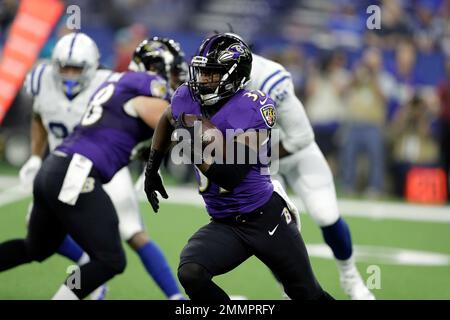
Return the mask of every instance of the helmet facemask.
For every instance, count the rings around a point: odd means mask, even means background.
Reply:
[[[87,87],[92,75],[89,74],[92,68],[86,63],[65,62],[65,63],[57,59],[54,63],[55,72],[54,72],[57,82],[61,84],[63,91],[68,98],[71,99],[81,92],[83,89]]]
[[[203,105],[208,106],[218,103],[219,101],[232,95],[238,90],[244,87],[247,82],[245,78],[239,83],[238,82],[235,70],[238,64],[233,64],[231,67],[215,63],[207,63],[207,58],[199,56],[195,56],[192,60],[190,67],[190,77],[189,86],[194,97],[197,100]]]
[[[97,47],[94,41],[88,36],[83,33],[77,32],[73,32],[60,38],[54,48],[52,54],[52,73],[57,84],[69,99],[72,99],[89,85],[90,81],[94,78],[99,64],[99,59],[100,55]]]
[[[173,56],[173,61],[170,67],[170,87],[174,90],[184,83],[188,81],[188,66],[185,60],[185,54],[181,48],[180,44],[172,39],[168,38],[154,36],[152,40],[162,43],[167,46],[170,52]]]
[[[251,52],[246,44],[239,38],[230,34],[218,34],[204,40],[197,51],[197,55],[193,57],[190,66],[190,78],[189,85],[192,96],[196,100],[203,106],[212,106],[220,101],[233,95],[239,90],[245,87],[250,78],[252,58]]]

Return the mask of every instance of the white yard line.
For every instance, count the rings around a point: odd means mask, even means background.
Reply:
[[[368,218],[375,219],[398,220],[431,222],[450,223],[450,206],[436,206],[396,203],[373,201],[357,200],[339,199],[338,204],[340,211],[343,216]],[[180,204],[188,204],[203,207],[203,200],[194,187],[168,187],[167,191],[169,195],[169,199],[163,201]],[[303,213],[304,206],[300,198],[296,196],[290,197]],[[143,193],[139,195],[142,202],[147,200]]]
[[[20,185],[16,185],[0,192],[0,207],[19,201],[28,197],[30,197],[30,193],[23,190],[23,189]]]
[[[18,184],[19,183],[19,179],[17,177],[13,176],[0,176],[0,190],[3,190],[9,188]]]
[[[422,221],[427,222],[450,223],[450,206],[432,206],[374,201],[359,200],[339,199],[338,203],[340,211],[343,216],[369,218],[373,219],[388,220]],[[9,178],[0,177],[0,189],[5,189],[0,192],[0,207],[21,200],[31,195],[26,192],[18,185],[18,179],[13,177]],[[203,200],[194,187],[187,186],[185,187],[168,187],[167,189],[169,196],[169,200],[161,200],[171,203],[195,205],[193,206],[204,207]],[[303,213],[304,205],[299,197],[293,196],[292,199]],[[139,194],[140,201],[147,201],[143,192]]]

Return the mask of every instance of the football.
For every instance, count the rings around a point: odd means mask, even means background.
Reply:
[[[218,139],[218,136],[221,135],[221,131],[208,119],[194,114],[184,114],[182,120],[183,122],[183,126],[187,127],[187,128],[195,126],[195,122],[200,121],[202,126],[200,127],[201,133],[202,146],[205,147],[216,139]]]
[[[219,138],[222,134],[220,130],[208,119],[206,118],[201,119],[202,125],[202,135],[201,135],[203,147],[209,144]]]

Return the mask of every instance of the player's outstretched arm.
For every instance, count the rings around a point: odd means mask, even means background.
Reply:
[[[283,141],[280,141],[279,149],[279,157],[280,159],[301,150],[314,141],[314,134],[306,114],[305,109],[302,103],[295,94],[292,82],[289,78],[288,85],[283,95],[282,100],[277,100],[277,120],[278,126],[282,129],[285,134]],[[298,129],[302,127],[302,131]]]
[[[157,127],[159,121],[165,110],[167,109],[168,103],[167,101],[159,98],[143,96],[139,96],[132,99],[129,103],[131,103],[133,108],[139,116],[147,125],[153,129]]]
[[[157,190],[163,198],[167,199],[168,197],[167,193],[163,185],[161,177],[158,171],[165,154],[169,148],[171,143],[171,135],[174,129],[172,121],[172,112],[170,106],[168,106],[162,115],[157,125],[153,136],[152,145],[149,158],[146,165],[144,187],[147,198],[151,205],[154,212],[158,212],[159,206],[159,202],[156,192]]]

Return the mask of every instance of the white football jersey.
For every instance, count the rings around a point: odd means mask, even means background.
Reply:
[[[111,70],[97,70],[87,87],[83,90],[71,100],[66,97],[60,85],[56,80],[53,73],[53,65],[50,63],[40,63],[27,76],[25,83],[25,87],[28,93],[34,97],[33,112],[39,114],[46,129],[48,134],[48,141],[50,150],[54,150],[62,141],[66,137],[72,132],[74,128],[80,121],[87,107],[90,98],[100,84],[104,82],[111,74]]]
[[[276,102],[277,120],[276,128],[280,129],[280,136],[286,150],[293,153],[310,144],[314,139],[313,131],[302,104],[295,95],[294,88],[290,73],[280,64],[257,55],[253,53],[253,59],[250,83],[247,85],[246,89],[251,90],[259,90],[269,95]]]

